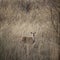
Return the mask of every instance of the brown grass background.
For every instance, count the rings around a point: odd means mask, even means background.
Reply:
[[[60,60],[59,55],[60,57],[60,1],[58,0],[0,0],[0,60]],[[24,43],[23,43],[22,39],[24,36],[28,37],[32,37],[31,33],[29,32],[36,32],[35,39],[35,40],[34,44]]]

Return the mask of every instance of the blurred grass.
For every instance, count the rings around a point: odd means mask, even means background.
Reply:
[[[56,42],[58,39],[58,32],[57,34],[51,22],[51,14],[50,9],[48,5],[47,6],[43,4],[43,0],[40,1],[40,0],[37,1],[37,4],[36,1],[37,0],[31,0],[30,2],[32,5],[30,10],[27,14],[25,8],[27,7],[25,7],[26,5],[23,7],[24,6],[20,6],[21,1],[15,0],[10,1],[12,0],[1,0],[0,3],[0,60],[58,60],[58,52],[59,48],[58,50],[59,46],[57,42]],[[31,37],[30,31],[31,32],[36,32],[36,38],[35,36],[36,41],[34,46],[27,52],[27,47],[26,44],[24,44],[21,40],[22,36],[27,36]],[[58,13],[54,8],[53,10],[53,16],[54,14],[53,20],[55,21],[55,25],[57,25],[57,23],[56,23],[58,19]],[[24,11],[20,10],[22,9],[20,8],[24,8]],[[27,2],[23,0],[25,4],[27,4],[25,3]],[[29,47],[28,47],[29,50],[31,48]],[[40,3],[40,8],[39,6]],[[27,54],[28,52],[28,56]]]

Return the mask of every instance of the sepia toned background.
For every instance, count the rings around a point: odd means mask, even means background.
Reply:
[[[60,0],[0,0],[0,60],[60,60],[60,57],[59,59],[60,55]],[[32,33],[36,33],[35,34],[33,37]]]

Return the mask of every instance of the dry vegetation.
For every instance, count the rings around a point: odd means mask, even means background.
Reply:
[[[53,1],[55,0],[0,0],[0,60],[60,60],[59,55],[60,57],[59,47],[60,49],[59,45],[60,45],[59,37],[60,39],[60,27],[59,29],[60,25],[60,2],[59,4],[58,0]],[[31,44],[32,41],[33,43],[33,38],[31,34],[31,32],[36,32],[35,39],[34,43]],[[26,38],[24,39],[25,41],[23,42],[23,37],[28,37],[30,38]]]

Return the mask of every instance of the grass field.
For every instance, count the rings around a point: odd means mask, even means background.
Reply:
[[[58,11],[53,7],[55,6],[50,6],[48,2],[50,1],[48,0],[29,0],[31,1],[27,0],[0,0],[0,60],[59,60],[59,52],[60,54],[59,50],[60,46],[59,47],[60,41],[59,42],[60,31],[59,33],[60,29],[59,15],[59,11]],[[34,43],[31,44],[31,43],[33,40],[33,38],[31,32],[36,32],[34,39]],[[23,43],[23,37],[26,37],[25,41]],[[30,38],[27,38],[28,37]]]

